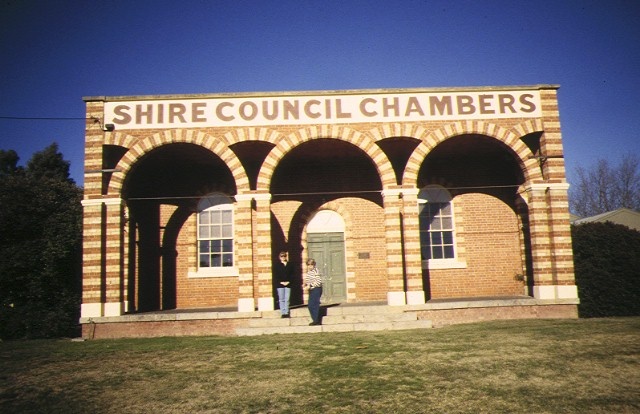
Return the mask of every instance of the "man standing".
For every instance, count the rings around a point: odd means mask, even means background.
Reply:
[[[288,259],[286,250],[279,253],[279,261],[275,264],[273,274],[279,299],[279,305],[281,313],[281,318],[290,318],[290,313],[289,308],[290,304],[291,286],[293,271],[292,267]]]

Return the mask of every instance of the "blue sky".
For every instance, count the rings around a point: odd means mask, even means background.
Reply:
[[[635,0],[568,1],[556,0],[435,1],[391,0],[387,1],[221,0],[150,1],[84,0],[69,1],[1,0],[0,5],[0,117],[53,118],[84,118],[84,96],[97,96],[270,91],[559,84],[560,113],[566,163],[570,181],[577,165],[588,168],[601,158],[616,164],[626,152],[640,153],[640,4]],[[82,120],[21,120],[0,118],[0,149],[15,149],[23,166],[33,154],[55,141],[70,164],[73,179],[83,184],[84,124]]]

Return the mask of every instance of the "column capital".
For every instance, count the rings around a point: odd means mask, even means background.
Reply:
[[[272,197],[270,193],[245,193],[241,194],[236,194],[234,197],[236,201],[249,201],[253,200],[260,201],[270,201]]]
[[[532,191],[537,192],[549,190],[557,190],[568,191],[570,184],[566,182],[547,183],[541,182],[543,183],[531,183],[525,187],[525,191]]]
[[[120,205],[124,204],[124,200],[122,198],[116,197],[114,198],[89,199],[85,199],[81,200],[81,205],[84,206],[98,206],[103,204],[108,205]]]
[[[383,189],[381,193],[384,197],[390,196],[411,195],[416,195],[419,193],[419,189],[415,188],[386,188],[388,189]]]

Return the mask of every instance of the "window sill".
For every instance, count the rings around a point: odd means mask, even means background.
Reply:
[[[206,278],[229,277],[239,277],[239,271],[237,267],[221,267],[219,268],[199,268],[196,272],[190,271],[188,273],[188,278]]]
[[[466,261],[460,261],[457,259],[437,259],[433,260],[423,260],[422,265],[423,269],[435,270],[436,269],[460,269],[467,268],[467,264]]]

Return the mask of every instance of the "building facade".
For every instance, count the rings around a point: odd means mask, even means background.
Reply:
[[[574,277],[565,170],[556,85],[512,87],[333,91],[85,98],[87,113],[85,174],[82,320],[169,309],[228,308],[238,312],[269,311],[276,306],[271,270],[279,251],[286,250],[300,277],[306,257],[315,257],[325,278],[324,304],[382,302],[392,306],[424,304],[437,299],[527,296],[551,302],[578,301]],[[300,283],[293,285],[292,303],[305,303]]]

